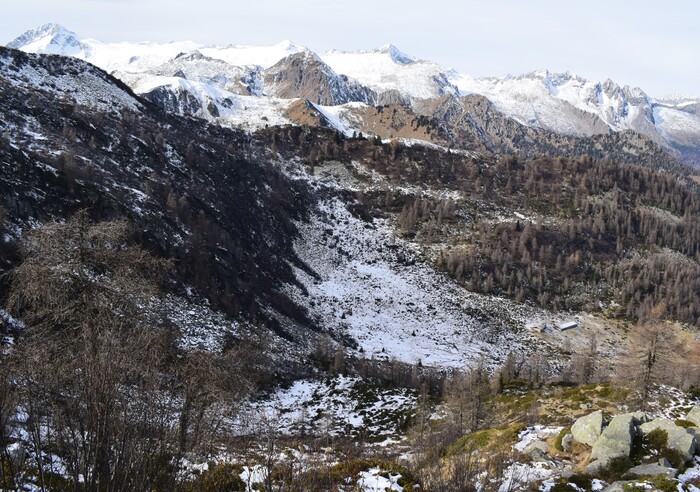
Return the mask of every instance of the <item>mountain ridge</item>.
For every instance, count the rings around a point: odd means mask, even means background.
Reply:
[[[290,99],[307,99],[316,104],[331,106],[352,102],[362,102],[372,105],[399,103],[414,108],[422,100],[451,95],[479,94],[489,98],[497,110],[525,125],[571,136],[587,137],[612,131],[634,130],[647,136],[677,158],[700,166],[700,113],[696,110],[700,97],[668,98],[653,99],[638,87],[622,86],[609,79],[596,83],[569,72],[560,73],[538,70],[516,76],[475,78],[405,54],[393,45],[387,44],[372,50],[360,51],[331,50],[319,54],[287,40],[264,48],[234,44],[222,47],[203,45],[191,42],[153,43],[105,43],[81,38],[74,33],[56,24],[48,24],[22,34],[7,45],[33,52],[46,52],[80,57],[130,81],[137,74],[156,76],[170,71],[170,76],[182,75],[222,89],[221,80],[227,80],[226,89],[237,95],[261,97],[266,95]],[[175,70],[178,58],[191,57],[198,53],[211,61],[199,77],[195,68],[186,73]],[[300,53],[312,54],[318,65],[313,74],[290,67],[301,57]],[[194,99],[206,99],[206,89],[188,87]],[[206,112],[201,115],[225,124],[226,119]],[[159,92],[167,91],[172,82],[163,79]],[[274,119],[281,123],[284,110],[269,109],[278,115]],[[239,115],[230,120],[233,127],[246,118]],[[286,59],[287,70],[272,69]],[[262,127],[266,122],[262,120],[248,127]],[[158,81],[156,77],[149,85],[156,88]],[[181,97],[175,93],[161,100]],[[220,106],[215,112],[226,113]],[[218,72],[212,68],[219,64]],[[254,113],[247,119],[256,118]]]

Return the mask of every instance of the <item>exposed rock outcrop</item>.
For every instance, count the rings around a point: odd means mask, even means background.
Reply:
[[[293,98],[307,99],[317,104],[326,105],[338,105],[350,102],[360,102],[371,104],[375,103],[376,97],[373,91],[346,76],[337,74],[316,55],[308,51],[303,51],[286,57],[264,72],[265,93],[286,99]]]

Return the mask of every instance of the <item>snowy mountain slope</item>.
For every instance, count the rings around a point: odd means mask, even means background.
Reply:
[[[568,73],[558,74],[544,70],[530,73],[518,77],[492,78],[478,78],[452,73],[451,81],[458,86],[462,94],[480,94],[492,101],[498,110],[526,125],[574,136],[588,136],[611,131],[633,130],[643,134],[670,150],[681,150],[685,145],[697,146],[700,126],[700,115],[691,111],[698,99],[684,98],[680,102],[655,100],[638,88],[622,87],[609,79],[603,82],[592,82]]]
[[[78,57],[85,54],[88,49],[78,38],[76,34],[57,24],[50,23],[28,31],[24,33],[11,42],[7,44],[7,47],[15,49],[21,49],[28,52],[47,54],[59,54]]]
[[[181,54],[163,64],[148,70],[148,74],[157,76],[170,77],[179,77],[209,85],[240,95],[262,95],[261,68],[256,66],[236,66],[219,59],[207,57],[198,50],[187,54]],[[121,78],[128,76],[126,73],[115,73]]]
[[[57,24],[46,24],[34,30],[28,31],[6,45],[11,48],[20,49],[26,52],[41,54],[58,54],[78,58],[89,62],[109,72],[116,70],[134,72],[140,72],[161,64],[183,52],[190,52],[201,46],[191,41],[164,43],[152,43],[148,42],[140,43],[104,43],[97,40],[79,38],[77,34]]]
[[[309,312],[334,332],[349,336],[356,341],[366,356],[393,358],[412,364],[419,362],[429,366],[458,368],[476,364],[482,359],[491,367],[503,361],[510,350],[528,352],[528,333],[521,333],[527,320],[543,314],[538,310],[501,299],[470,293],[426,264],[408,244],[395,237],[388,223],[366,224],[350,214],[341,202],[325,202],[309,224],[301,227],[301,238],[294,244],[299,256],[320,276],[320,280],[298,270],[296,274],[308,291],[307,297],[294,289],[296,299],[305,304]],[[415,257],[406,259],[412,252]]]
[[[196,117],[225,126],[253,130],[269,125],[282,125],[292,123],[284,116],[292,101],[278,98],[241,96],[209,84],[180,77],[165,77],[142,74],[121,74],[122,78],[132,87],[135,92],[167,111],[179,114]]]
[[[54,97],[71,100],[76,104],[91,106],[104,112],[114,112],[124,110],[139,111],[143,106],[130,92],[127,87],[103,72],[94,70],[85,70],[83,64],[70,58],[58,57],[46,57],[38,58],[16,51],[2,50],[0,54],[0,70],[6,82],[14,87],[19,93],[30,94],[37,89],[51,93]]]
[[[222,60],[231,65],[242,66],[260,66],[264,68],[269,68],[285,57],[299,52],[308,51],[305,47],[298,45],[288,39],[281,42],[270,46],[257,46],[235,45],[224,47],[205,47],[200,49],[203,55],[213,58]]]
[[[81,38],[75,33],[57,24],[50,23],[26,32],[8,44],[10,48],[20,49],[27,52],[71,56],[85,60],[107,71],[142,72],[156,67],[184,53],[190,53],[198,49],[204,56],[224,61],[230,65],[241,66],[255,66],[270,67],[282,58],[305,49],[289,41],[284,41],[275,45],[264,47],[233,45],[225,47],[207,46],[190,41],[163,43],[152,42],[132,43],[127,42],[113,43],[104,43],[98,40]]]
[[[416,60],[401,52],[395,47],[391,45],[386,45],[372,51],[349,52],[337,51],[331,51],[321,54],[321,59],[331,67],[337,73],[344,74],[357,80],[375,91],[379,94],[391,91],[396,91],[407,98],[426,99],[456,93],[456,88],[448,79],[445,71],[438,65],[428,61]]]

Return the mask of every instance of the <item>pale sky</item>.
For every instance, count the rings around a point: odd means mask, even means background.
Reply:
[[[56,22],[84,37],[106,41],[152,41],[189,40],[209,44],[238,44],[269,45],[288,38],[319,53],[332,48],[347,50],[371,49],[390,42],[411,56],[434,61],[445,67],[475,76],[515,75],[545,68],[555,72],[569,71],[591,80],[612,79],[622,85],[638,86],[655,97],[676,93],[700,96],[700,3],[688,0],[590,0],[583,2],[544,0],[422,1],[404,0],[248,0],[244,1],[104,0],[16,0],[4,2],[0,19],[0,43],[7,43],[26,30],[48,22]]]

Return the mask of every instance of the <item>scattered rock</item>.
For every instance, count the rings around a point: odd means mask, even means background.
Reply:
[[[652,476],[663,475],[674,479],[679,474],[679,470],[671,467],[667,467],[656,463],[650,464],[640,465],[630,469],[623,476],[623,478],[633,478],[647,476]]]
[[[571,451],[571,446],[574,439],[573,435],[570,432],[563,437],[561,442],[562,448],[564,452],[568,452]]]
[[[649,422],[642,424],[639,428],[640,432],[645,435],[656,429],[661,429],[667,432],[668,436],[667,447],[680,453],[686,461],[691,460],[695,452],[696,446],[696,440],[694,434],[686,429],[678,426],[671,420],[664,418],[657,418]]]
[[[593,447],[591,457],[591,462],[587,467],[588,473],[596,473],[607,466],[612,459],[622,456],[630,457],[633,441],[635,434],[635,424],[636,418],[634,414],[629,413],[615,416],[608,426],[597,439]]]
[[[529,454],[529,456],[532,462],[547,462],[551,461],[549,457],[546,453],[541,450],[537,448],[534,448]]]
[[[630,483],[630,481],[616,481],[602,491],[605,492],[624,492],[624,486]]]
[[[538,451],[542,453],[547,453],[549,446],[546,442],[537,440],[528,444],[523,451],[524,454],[531,456],[534,452]]]
[[[700,427],[700,405],[695,405],[689,412],[686,417],[685,420],[687,420],[697,425],[696,426]]]
[[[599,410],[586,416],[580,418],[571,426],[571,434],[576,441],[592,446],[593,446],[601,434],[603,421],[602,412]]]

